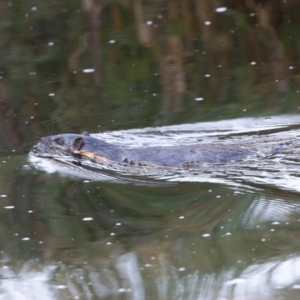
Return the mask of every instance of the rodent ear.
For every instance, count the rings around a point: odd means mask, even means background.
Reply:
[[[84,142],[82,138],[76,138],[73,142],[71,146],[71,150],[75,151],[75,150],[79,151],[84,146]]]

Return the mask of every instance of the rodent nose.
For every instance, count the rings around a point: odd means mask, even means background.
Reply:
[[[30,150],[34,153],[37,153],[38,152],[38,148],[36,144],[35,146],[32,146],[34,147]]]

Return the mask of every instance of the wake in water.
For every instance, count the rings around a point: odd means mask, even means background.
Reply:
[[[300,189],[299,172],[300,158],[298,137],[300,133],[300,116],[280,116],[271,118],[248,118],[213,122],[209,122],[161,127],[115,131],[96,134],[91,134],[92,137],[98,138],[106,142],[132,148],[146,149],[156,145],[162,147],[185,145],[200,145],[209,149],[210,145],[223,149],[245,149],[256,154],[255,156],[250,156],[240,161],[231,161],[224,163],[203,163],[178,167],[125,165],[113,162],[97,164],[87,160],[82,161],[81,165],[75,164],[71,156],[63,156],[53,159],[36,157],[31,154],[29,158],[32,164],[42,170],[50,173],[57,172],[69,176],[92,180],[117,182],[122,183],[150,184],[156,182],[207,182],[224,183],[232,185],[248,184],[257,185],[272,185],[280,188],[296,190]]]

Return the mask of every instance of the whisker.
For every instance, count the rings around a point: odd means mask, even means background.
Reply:
[[[55,120],[52,120],[51,123],[51,135],[55,134],[54,133],[54,124]]]
[[[58,134],[66,133],[64,129],[62,128],[61,128],[59,133]],[[67,127],[70,123],[70,120],[68,121],[67,121],[65,126],[63,127]],[[67,131],[68,131],[68,130],[67,129]]]
[[[25,144],[24,143],[23,147],[26,147],[30,145],[32,146],[37,143],[35,142],[29,142]]]
[[[44,123],[45,127],[46,135],[49,135],[49,129],[46,123]]]
[[[38,138],[44,137],[43,136],[43,134],[37,131],[38,130],[33,130],[33,131],[36,135]]]

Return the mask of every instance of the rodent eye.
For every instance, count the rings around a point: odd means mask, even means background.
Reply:
[[[54,138],[54,142],[57,144],[62,146],[63,144],[64,146],[64,140],[61,138],[56,138],[55,140]]]

